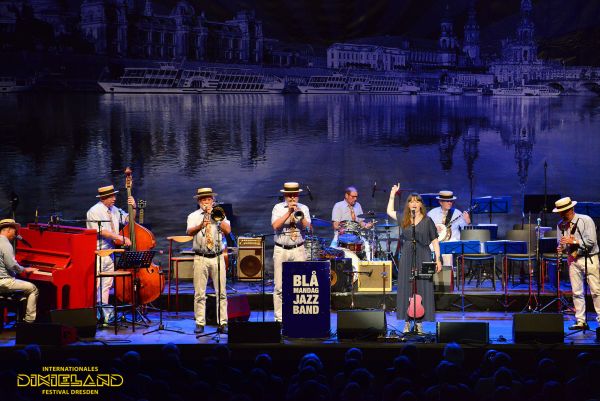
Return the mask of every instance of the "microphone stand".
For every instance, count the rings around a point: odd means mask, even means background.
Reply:
[[[582,255],[584,258],[584,267],[583,290],[583,299],[584,311],[586,308],[586,296],[588,288],[588,261],[590,249],[588,247],[585,243],[582,235],[578,225],[577,224],[576,229],[578,234],[582,241],[579,247],[582,251]],[[584,324],[585,324],[583,329],[575,330],[565,335],[567,337],[580,332],[584,333],[590,329],[587,323],[587,310],[584,314]]]
[[[412,289],[413,313],[412,320],[413,324],[410,333],[412,334],[417,333],[416,326],[416,312],[417,308],[416,303],[417,285],[416,276],[416,260],[417,256],[416,241],[416,230],[415,217],[416,213],[411,210],[412,217],[412,221],[411,225],[412,229],[412,241],[411,239],[412,247],[412,254],[411,273],[411,277],[410,277]]]
[[[216,305],[216,311],[217,331],[210,333],[204,333],[196,335],[196,339],[214,334],[213,339],[216,343],[219,343],[221,338],[220,321],[221,293],[221,264],[220,262],[222,254],[222,234],[221,228],[219,222],[216,222],[217,230],[217,239],[215,242],[215,253],[217,254],[221,253],[220,255],[216,256],[217,260],[217,290],[215,291],[216,299],[215,303]],[[213,284],[215,280],[213,276]],[[264,278],[264,271],[263,276]]]

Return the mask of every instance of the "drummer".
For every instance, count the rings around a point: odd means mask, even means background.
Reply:
[[[344,234],[340,230],[342,227],[342,222],[356,222],[361,228],[368,229],[372,228],[373,222],[365,223],[364,218],[356,217],[364,213],[360,204],[357,200],[358,196],[357,190],[354,186],[350,186],[345,189],[344,200],[336,203],[333,208],[332,213],[332,223],[334,231],[334,237],[331,244],[332,247],[337,247],[339,234]]]

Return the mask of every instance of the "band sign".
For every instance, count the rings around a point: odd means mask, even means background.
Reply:
[[[324,338],[329,336],[330,324],[330,282],[329,275],[330,265],[328,261],[312,261],[308,262],[283,262],[283,335],[287,337],[302,338]]]

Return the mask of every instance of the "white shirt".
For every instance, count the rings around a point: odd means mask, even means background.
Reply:
[[[219,235],[216,221],[211,218],[210,232],[214,243],[213,249],[209,249],[206,243],[207,226],[203,228],[194,235],[193,246],[194,251],[205,253],[211,253],[218,252],[224,249],[223,245],[218,249],[217,239],[219,238]],[[203,209],[199,209],[188,215],[187,222],[187,230],[202,224],[205,217],[205,213]],[[221,233],[221,241],[225,240],[224,237]],[[226,218],[222,221],[229,223],[229,222]]]
[[[100,201],[90,208],[87,213],[87,218],[88,222],[86,224],[87,228],[90,229],[98,230],[98,220],[110,220],[110,222],[101,222],[101,229],[112,232],[114,234],[119,235],[119,225],[128,223],[128,213],[117,207],[113,206],[109,209]],[[100,241],[99,239],[98,249],[112,249],[114,245],[113,241],[102,237]]]
[[[447,222],[458,219],[452,223],[451,228],[451,236],[449,241],[456,241],[460,240],[460,230],[464,228],[467,224],[463,218],[456,218],[461,216],[462,212],[455,208],[452,217]],[[441,207],[437,207],[430,210],[427,215],[431,218],[436,225],[443,224],[444,216]]]
[[[274,231],[275,235],[274,242],[283,245],[297,245],[303,242],[307,230],[298,228],[300,233],[294,242],[291,237],[290,233],[290,219],[294,217],[292,215],[285,222],[281,229]],[[274,206],[272,211],[271,224],[276,220],[286,215],[288,211],[288,207],[286,202],[280,202]],[[298,202],[297,207],[304,213],[304,217],[310,225],[311,221],[310,214],[308,207]]]

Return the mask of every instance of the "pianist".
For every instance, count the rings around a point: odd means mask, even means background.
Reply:
[[[21,226],[12,219],[4,219],[0,221],[0,292],[7,291],[19,290],[23,292],[27,300],[26,313],[24,318],[24,322],[33,323],[36,318],[37,299],[39,292],[37,288],[33,283],[15,278],[17,274],[24,273],[29,274],[35,272],[37,269],[29,267],[23,267],[19,265],[15,258],[14,250],[11,243],[17,236],[17,231]]]
[[[87,228],[91,229],[100,230],[101,240],[98,241],[98,249],[104,250],[109,249],[114,249],[116,240],[122,240],[125,246],[130,246],[131,242],[128,238],[119,234],[119,226],[126,224],[129,220],[128,213],[115,206],[116,195],[119,191],[114,189],[113,185],[98,188],[98,195],[99,201],[87,211]],[[101,296],[97,303],[104,305],[108,305],[109,293],[114,279],[105,277],[100,280]],[[113,255],[101,257],[100,264],[100,270],[103,272],[110,272],[114,271],[114,262]],[[112,315],[113,311],[113,307],[103,307],[104,324],[111,323],[113,319]],[[128,203],[135,210],[136,204],[133,197],[128,197]]]

